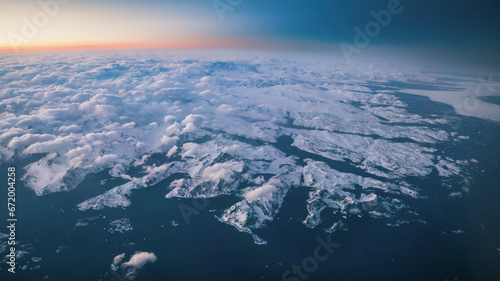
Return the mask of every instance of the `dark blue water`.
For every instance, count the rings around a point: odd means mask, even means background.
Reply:
[[[489,103],[500,105],[500,96],[481,96],[477,98],[481,100],[482,100]]]

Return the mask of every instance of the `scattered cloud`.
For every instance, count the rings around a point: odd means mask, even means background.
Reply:
[[[125,274],[124,278],[127,280],[134,280],[141,269],[148,263],[153,263],[158,259],[154,253],[146,252],[137,252],[128,260],[130,261],[123,262],[125,258],[126,254],[124,253],[116,256],[113,260],[113,265],[116,267],[120,266]]]
[[[244,194],[245,199],[249,202],[251,202],[262,197],[267,196],[271,196],[273,192],[276,192],[277,190],[276,186],[268,184],[262,186],[255,189],[249,191]]]

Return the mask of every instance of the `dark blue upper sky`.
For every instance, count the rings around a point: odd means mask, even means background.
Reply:
[[[284,0],[232,0],[237,3],[242,2],[230,11],[223,12],[224,20],[220,21],[213,0],[144,0],[140,1],[126,0],[114,0],[115,5],[121,5],[125,2],[168,10],[173,5],[181,7],[185,16],[189,17],[191,10],[200,10],[217,22],[217,26],[232,36],[244,37],[248,36],[305,40],[337,42],[352,40],[355,26],[363,27],[373,19],[370,12],[385,9],[391,0]],[[409,44],[413,45],[446,44],[461,44],[466,45],[485,44],[498,44],[500,40],[500,26],[499,5],[497,1],[489,0],[468,1],[458,0],[417,1],[403,0],[399,2],[404,9],[399,15],[394,15],[389,25],[384,28],[373,43],[386,44]],[[219,3],[230,4],[229,0],[220,0]],[[234,27],[228,30],[228,26]]]

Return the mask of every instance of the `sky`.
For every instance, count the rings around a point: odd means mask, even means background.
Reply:
[[[372,12],[387,11],[389,5],[397,5],[399,13],[391,15],[391,20],[377,31],[373,37],[369,37],[371,46],[403,47],[440,50],[444,53],[475,54],[481,56],[495,57],[500,46],[498,6],[493,0],[466,1],[462,0],[420,1],[400,0],[254,0],[78,0],[0,0],[0,49],[5,51],[20,50],[66,48],[302,48],[306,46],[336,46],[338,51],[341,42],[354,46],[357,26],[364,32],[366,25],[375,20]]]

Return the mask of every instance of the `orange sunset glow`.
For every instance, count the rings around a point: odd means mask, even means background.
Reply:
[[[140,48],[144,49],[167,48],[218,48],[252,47],[252,42],[230,38],[223,35],[228,25],[222,25],[215,14],[204,14],[195,7],[189,10],[189,15],[179,11],[174,4],[167,9],[158,10],[151,6],[147,7],[136,5],[122,5],[118,7],[107,4],[54,1],[45,2],[24,2],[18,3],[12,1],[0,4],[1,11],[0,18],[0,34],[5,35],[0,38],[0,51],[21,51],[75,49],[111,49]]]

